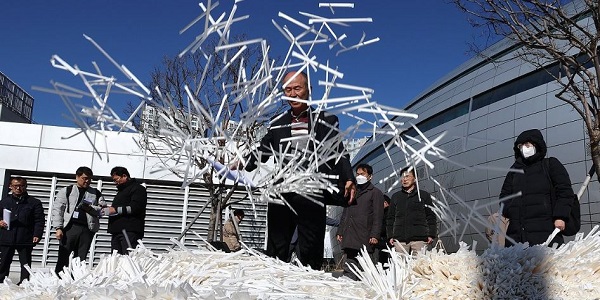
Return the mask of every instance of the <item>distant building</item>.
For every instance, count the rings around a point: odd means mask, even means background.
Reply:
[[[32,118],[33,104],[34,100],[33,97],[26,92],[4,74],[0,71],[0,121],[23,123],[32,123]]]
[[[363,137],[361,138],[360,138],[345,140],[343,142],[345,148],[349,153],[351,162],[356,155],[368,139],[370,137]]]
[[[150,105],[145,105],[142,111],[142,113],[139,130],[148,134],[151,136],[160,135],[161,130],[173,130],[171,123],[167,121],[162,117],[160,116],[160,112],[157,108]],[[195,133],[200,131],[200,121],[197,115],[185,116],[183,113],[177,112],[178,117],[171,121],[180,129],[187,129],[191,132]]]

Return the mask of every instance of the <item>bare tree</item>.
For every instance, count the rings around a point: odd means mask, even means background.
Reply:
[[[539,69],[545,69],[561,87],[555,95],[555,97],[569,104],[581,117],[585,124],[590,142],[590,153],[596,169],[596,173],[600,175],[600,112],[598,108],[598,100],[600,96],[600,59],[598,55],[600,20],[600,8],[597,0],[576,0],[572,2],[557,0],[452,0],[452,2],[471,17],[470,21],[474,26],[488,30],[490,34],[505,38],[513,42],[516,49],[514,58],[524,60]]]
[[[227,140],[235,142],[237,136],[243,137],[244,142],[258,140],[257,130],[264,125],[258,121],[244,127],[236,126],[247,107],[239,98],[247,96],[247,92],[235,92],[236,84],[247,80],[246,76],[250,76],[257,73],[264,59],[259,48],[232,49],[228,58],[227,52],[214,50],[217,44],[215,40],[210,49],[205,48],[195,52],[173,57],[164,57],[162,64],[154,69],[149,87],[153,101],[147,104],[146,108],[139,112],[134,123],[141,133],[138,144],[161,160],[163,167],[184,180],[184,184],[200,181],[207,188],[210,198],[210,221],[208,231],[208,241],[214,241],[223,210],[228,206],[238,183],[231,188],[225,189],[225,179],[217,175],[211,164],[215,161],[227,165],[229,160]],[[235,60],[230,57],[238,51],[242,51],[242,55]],[[266,89],[258,92],[266,95],[272,91]],[[233,137],[229,139],[218,138],[224,136]],[[232,148],[241,148],[241,144]],[[190,143],[190,139],[198,142]],[[206,151],[207,147],[213,150]]]

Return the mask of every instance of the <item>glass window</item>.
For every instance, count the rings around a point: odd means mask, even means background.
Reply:
[[[9,92],[9,94],[8,92],[6,96],[7,101],[6,103],[8,107],[13,107],[13,94]]]
[[[6,80],[4,84],[8,91],[12,93],[14,89],[14,85],[10,80]]]
[[[16,97],[21,100],[23,100],[24,94],[23,90],[19,89],[16,92]]]
[[[23,113],[24,117],[28,119],[30,122],[31,120],[32,111],[31,107],[27,106],[24,106],[23,109]]]
[[[25,105],[32,107],[30,106],[33,106],[33,98],[31,96],[27,95],[25,95],[25,101],[24,99]]]
[[[22,112],[23,102],[20,100],[16,98],[12,99],[14,100],[13,104],[13,108],[17,113],[22,114]]]

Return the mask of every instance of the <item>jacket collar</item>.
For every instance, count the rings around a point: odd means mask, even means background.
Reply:
[[[117,186],[117,190],[120,191],[121,191],[130,186],[134,184],[137,181],[133,178],[131,178],[129,177],[127,181],[125,183],[118,185]]]
[[[357,190],[359,194],[365,193],[373,189],[374,187],[374,185],[370,182],[372,181],[369,181],[366,183],[361,187],[362,186],[357,185]]]
[[[417,188],[416,186],[412,189],[413,190],[409,192],[403,188],[401,189],[403,193],[410,195],[415,194],[417,192]]]
[[[11,194],[11,197],[14,201],[19,202],[25,202],[29,197],[29,195],[25,192],[19,197],[18,197],[13,194]]]

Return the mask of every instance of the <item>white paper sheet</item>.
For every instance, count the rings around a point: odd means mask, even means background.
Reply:
[[[235,182],[238,182],[246,186],[253,188],[255,187],[255,185],[250,178],[246,177],[242,171],[235,170],[231,170],[222,164],[216,161],[210,160],[212,159],[207,159],[215,169],[219,175],[224,176],[229,179]]]
[[[13,212],[9,211],[11,210],[5,209],[3,211],[3,220],[6,222],[7,226],[7,230],[10,230],[10,225],[11,213]]]

